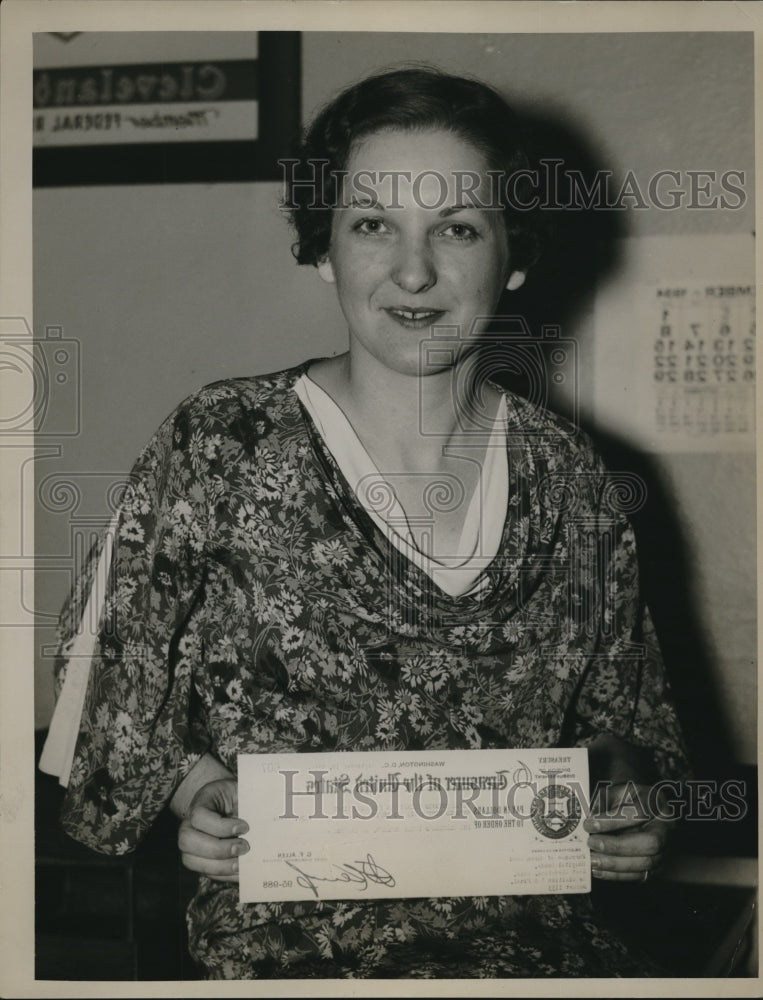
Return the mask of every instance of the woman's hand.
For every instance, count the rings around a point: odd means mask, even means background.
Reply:
[[[237,784],[234,778],[222,778],[207,783],[196,792],[179,827],[178,842],[183,864],[189,869],[219,881],[238,882],[238,857],[249,850],[249,844],[240,836],[248,831],[247,824],[237,817]]]
[[[196,763],[177,788],[169,806],[181,820],[178,836],[178,841],[183,863],[187,868],[221,881],[236,882],[238,878],[238,857],[249,849],[248,842],[239,838],[249,830],[246,823],[237,817],[237,783],[230,771],[212,753],[206,753]]]
[[[649,809],[651,786],[628,782],[611,786],[607,790],[606,801],[585,820],[584,827],[590,834],[592,876],[605,880],[643,882],[662,864],[671,830],[675,822],[663,818]]]

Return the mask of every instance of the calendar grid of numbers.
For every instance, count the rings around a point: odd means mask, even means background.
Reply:
[[[755,427],[755,292],[753,284],[673,284],[656,286],[653,299],[655,327],[651,372],[655,395],[655,429],[660,436],[678,435],[704,439],[722,436],[753,438]]]

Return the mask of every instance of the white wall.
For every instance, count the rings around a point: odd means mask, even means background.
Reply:
[[[475,34],[323,33],[308,36],[304,49],[306,110],[325,101],[342,86],[384,66],[426,61],[450,72],[478,76],[499,89],[517,108],[553,117],[593,144],[607,166],[619,173],[632,169],[645,179],[660,169],[746,169],[751,183],[754,152],[752,57],[752,34],[729,33],[553,35]],[[753,231],[755,207],[751,198],[742,212],[650,211],[632,213],[628,221],[632,235],[686,232]]]
[[[277,208],[279,190],[275,183],[50,189],[35,192],[35,331],[54,324],[81,342],[83,423],[81,435],[66,441],[61,457],[41,459],[37,475],[125,471],[155,426],[183,396],[205,382],[230,375],[269,370],[343,349],[343,326],[331,292],[311,270],[296,267],[289,253],[291,236]],[[304,37],[303,102],[308,114],[345,83],[390,63],[423,59],[452,71],[476,74],[497,85],[525,111],[548,118],[578,138],[605,165],[619,172],[632,169],[645,178],[657,169],[743,169],[753,178],[751,37],[739,35],[630,35],[626,36],[418,35],[313,33]],[[755,761],[755,671],[754,460],[751,453],[721,454],[648,455],[680,532],[696,635],[719,695],[719,711],[735,724],[729,734],[734,754],[743,761]],[[741,233],[753,230],[752,198],[741,211],[629,212],[622,232],[636,238],[665,233]],[[592,319],[594,298],[586,297],[568,334],[580,340],[584,373],[591,371],[597,335]],[[51,556],[67,548],[66,515],[39,513],[39,545]],[[53,615],[66,589],[65,572],[39,573],[38,607]],[[37,724],[45,725],[52,706],[51,663],[41,657],[37,664]],[[546,320],[556,321],[554,297],[549,291]],[[94,491],[94,516],[105,506]],[[41,642],[51,642],[51,630],[40,629]]]

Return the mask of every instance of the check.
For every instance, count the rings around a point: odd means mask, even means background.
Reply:
[[[239,859],[240,902],[590,892],[590,854],[582,824],[588,798],[588,761],[586,749],[547,749],[239,755],[238,762],[238,814],[248,823],[250,851]]]

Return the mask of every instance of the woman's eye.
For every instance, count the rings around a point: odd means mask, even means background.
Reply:
[[[471,240],[477,238],[477,232],[473,227],[462,223],[453,223],[443,230],[443,234],[459,240]]]
[[[364,235],[375,235],[388,232],[388,230],[381,218],[364,218],[355,224],[354,229]]]

